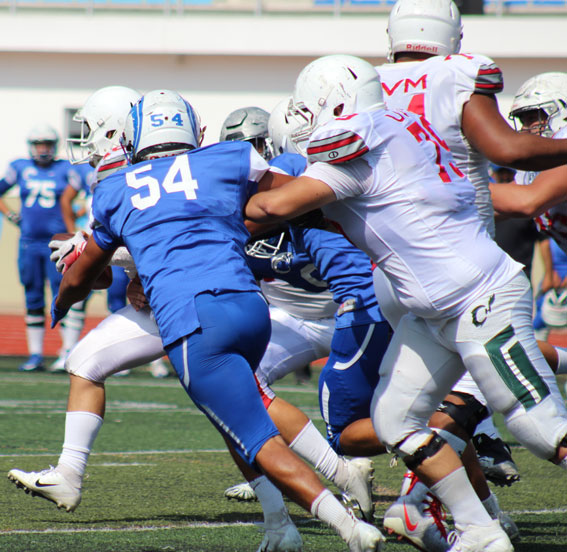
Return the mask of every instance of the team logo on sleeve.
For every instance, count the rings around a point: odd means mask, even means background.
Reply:
[[[308,159],[311,164],[318,161],[333,164],[343,163],[354,159],[363,155],[370,150],[362,138],[357,133],[350,131],[346,131],[342,133],[328,138],[311,141],[307,149]]]

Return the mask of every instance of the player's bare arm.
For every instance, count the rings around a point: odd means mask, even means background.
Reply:
[[[327,184],[319,180],[304,176],[301,176],[279,187],[255,194],[248,202],[245,209],[245,217],[255,222],[272,222],[290,219],[321,207],[336,200],[335,193]]]
[[[57,308],[63,310],[69,309],[73,304],[86,298],[93,287],[105,270],[115,250],[104,250],[99,247],[91,235],[83,252],[64,275],[59,290],[56,303]]]
[[[490,188],[494,210],[506,216],[535,217],[543,213],[548,209],[567,200],[567,166],[563,165],[540,173],[530,185],[506,184],[491,184]],[[555,143],[562,140],[549,140]]]
[[[68,185],[65,189],[60,199],[60,203],[62,216],[66,227],[68,232],[75,232],[75,224],[76,218],[75,214],[73,210],[72,203],[78,194],[78,192],[72,185]]]
[[[499,112],[497,101],[495,95],[473,94],[463,108],[462,121],[462,131],[473,147],[494,163],[522,170],[544,170],[564,164],[567,160],[567,140],[545,138],[527,133],[516,132],[506,121]]]

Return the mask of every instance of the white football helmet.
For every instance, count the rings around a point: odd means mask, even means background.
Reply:
[[[348,115],[371,109],[385,108],[380,78],[374,67],[363,59],[354,56],[337,54],[321,57],[307,65],[301,72],[296,81],[292,97],[292,103],[288,111],[288,117],[296,120],[292,124],[297,128],[292,131],[290,136],[297,149],[304,155],[309,138],[315,129],[336,117]]]
[[[454,2],[450,0],[398,0],[391,10],[387,30],[389,41],[388,61],[394,62],[394,54],[401,52],[419,52],[434,55],[446,55],[458,53],[461,45],[462,29],[460,12]]]
[[[279,155],[286,152],[293,153],[298,153],[304,155],[305,152],[300,151],[291,139],[291,135],[299,126],[298,120],[289,116],[288,112],[293,103],[291,96],[280,101],[272,111],[268,121],[268,130],[272,143],[275,155]]]
[[[82,124],[80,138],[67,138],[67,152],[69,160],[73,163],[89,162],[94,166],[114,147],[119,145],[119,138],[124,129],[126,118],[131,108],[140,98],[140,93],[130,88],[122,86],[110,86],[99,89],[88,98],[83,106],[75,113],[73,120]]]
[[[567,124],[567,73],[559,72],[548,72],[534,76],[521,85],[514,98],[509,117],[513,120],[517,129],[521,129],[522,125],[519,118],[528,111],[541,111],[541,119],[538,129],[540,134],[544,136],[551,136]]]
[[[547,326],[554,327],[565,327],[567,324],[567,289],[562,288],[560,289],[552,289],[545,293],[541,308],[541,315],[544,322]]]
[[[272,158],[274,153],[271,141],[268,132],[268,125],[269,113],[261,108],[255,107],[244,107],[236,110],[230,113],[225,120],[222,125],[219,141],[229,141],[234,140],[251,142],[257,151],[268,161]]]
[[[27,137],[27,141],[29,149],[30,157],[38,164],[44,166],[48,165],[53,161],[55,157],[59,139],[57,132],[50,126],[46,124],[39,124],[31,129]]]
[[[189,103],[176,92],[167,90],[155,90],[144,95],[132,108],[128,114],[121,142],[133,164],[147,159],[176,155],[200,146],[202,135],[199,116]]]

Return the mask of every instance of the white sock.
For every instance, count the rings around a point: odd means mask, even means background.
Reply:
[[[28,350],[30,355],[36,354],[42,356],[43,356],[43,347],[45,328],[42,326],[27,326],[26,331]]]
[[[282,509],[287,511],[284,503],[282,494],[277,487],[275,487],[267,477],[263,475],[248,483],[255,492],[262,507],[264,515],[264,522],[269,525],[274,517],[280,518]]]
[[[488,498],[482,501],[482,503],[488,513],[492,519],[498,519],[498,515],[501,511],[498,501],[497,497],[491,492]]]
[[[62,321],[61,326],[61,334],[64,352],[67,353],[74,347],[79,340],[83,327],[84,327],[85,313],[84,301],[73,305]]]
[[[491,524],[492,520],[474,490],[468,478],[464,467],[461,467],[446,476],[431,487],[432,491],[449,510],[453,517],[457,530],[462,531],[467,525],[486,526]]]
[[[558,355],[558,364],[556,374],[563,374],[567,373],[567,349],[559,347],[554,347]]]
[[[82,477],[84,474],[91,449],[99,430],[103,423],[103,419],[96,414],[90,412],[76,411],[66,413],[65,432],[65,439],[59,460],[58,465],[62,464],[71,468]]]
[[[324,477],[338,484],[334,479],[337,472],[340,458],[313,424],[311,420],[309,421],[290,444],[289,448],[304,459],[311,463]]]
[[[327,488],[313,501],[311,508],[311,514],[330,526],[342,537],[345,542],[348,542],[352,535],[356,522],[355,518],[349,515],[347,511]]]

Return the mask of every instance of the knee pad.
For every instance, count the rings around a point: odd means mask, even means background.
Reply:
[[[548,460],[554,457],[558,447],[567,443],[567,419],[564,406],[557,403],[553,396],[549,395],[545,399],[529,409],[525,409],[520,403],[511,411],[504,415],[507,427],[517,440],[535,455],[540,458]]]
[[[489,414],[488,408],[478,401],[474,396],[467,393],[457,392],[451,392],[460,398],[464,401],[464,405],[457,405],[449,401],[444,400],[437,410],[438,411],[450,417],[467,433],[470,439],[474,435],[477,425],[486,418]]]
[[[413,471],[425,460],[435,455],[446,443],[445,439],[436,433],[429,433],[423,431],[410,436],[401,443],[395,447],[395,450],[403,454],[402,458],[408,469]],[[423,444],[423,439],[425,433],[426,437],[433,436],[427,444]],[[421,444],[417,444],[419,441]]]

